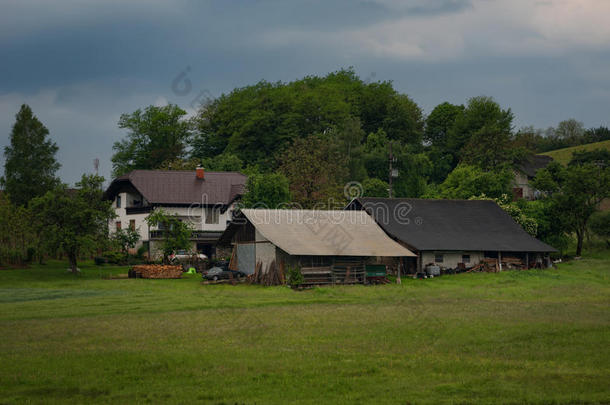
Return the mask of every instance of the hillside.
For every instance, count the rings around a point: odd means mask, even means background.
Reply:
[[[605,149],[610,150],[610,140],[603,141],[589,144],[586,144],[572,147],[555,150],[543,153],[540,154],[544,155],[551,156],[554,160],[562,164],[566,165],[571,159],[573,152],[584,150],[589,151],[597,149]]]

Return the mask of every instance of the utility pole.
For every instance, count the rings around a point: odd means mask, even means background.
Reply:
[[[397,169],[393,169],[393,168],[392,164],[396,162],[396,159],[393,154],[392,149],[392,141],[390,141],[389,144],[389,183],[388,181],[389,187],[389,198],[393,198],[393,178],[398,177],[398,173]]]

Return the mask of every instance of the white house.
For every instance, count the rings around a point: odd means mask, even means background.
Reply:
[[[240,199],[244,192],[247,176],[237,172],[206,172],[201,168],[191,171],[136,170],[114,179],[105,192],[105,198],[112,201],[117,216],[109,224],[110,233],[127,226],[140,232],[140,241],[137,246],[146,245],[150,254],[155,254],[158,250],[158,242],[162,239],[163,229],[147,225],[146,219],[153,210],[161,208],[168,213],[178,215],[182,221],[190,221],[194,230],[192,237],[192,251],[196,250],[210,256],[214,255],[216,242],[225,229],[232,216],[236,201]]]

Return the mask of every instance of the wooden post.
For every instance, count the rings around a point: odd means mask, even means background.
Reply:
[[[397,278],[396,280],[397,284],[401,284],[401,268],[403,265],[403,257],[401,257],[399,261],[398,267]]]
[[[502,271],[502,265],[501,258],[502,260],[501,252],[498,252],[498,256],[499,270]]]
[[[526,260],[525,269],[528,270],[529,268],[529,254],[530,253],[526,252]]]

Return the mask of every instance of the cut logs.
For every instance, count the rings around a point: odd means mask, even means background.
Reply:
[[[173,279],[180,278],[182,274],[182,270],[181,266],[171,265],[165,265],[150,264],[146,265],[136,265],[131,268],[129,272],[129,278],[165,279]]]

